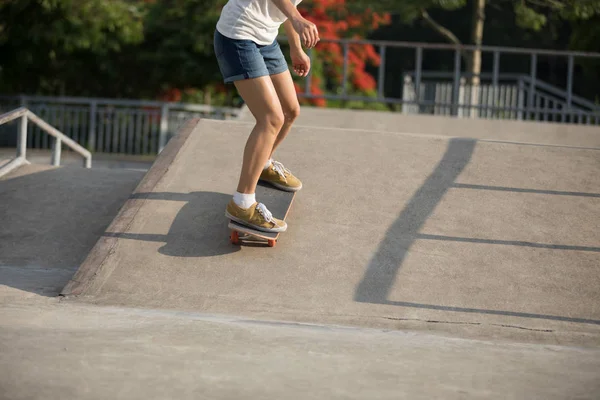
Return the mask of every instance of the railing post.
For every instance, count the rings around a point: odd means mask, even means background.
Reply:
[[[498,106],[498,98],[499,76],[499,69],[500,55],[499,51],[494,51],[493,62],[493,73],[492,78],[493,92],[492,96],[493,100],[492,107],[493,112],[492,113],[492,117],[495,113],[497,117],[499,113]]]
[[[348,42],[344,42],[343,47],[343,67],[342,88],[342,92],[343,96],[346,96],[347,92],[347,82],[348,68],[349,46]]]
[[[385,72],[386,50],[386,46],[381,45],[380,50],[380,63],[378,73],[378,99],[385,99],[385,88],[384,84],[385,80]]]
[[[26,114],[20,118],[18,138],[17,139],[18,143],[17,148],[17,157],[21,157],[26,158],[27,140],[28,122],[28,118]]]
[[[168,127],[169,107],[167,104],[163,104],[161,108],[161,118],[159,136],[159,140],[158,153],[162,152],[162,151],[166,145],[167,141]]]
[[[453,92],[453,106],[452,115],[456,116],[458,115],[459,99],[460,78],[461,72],[461,56],[460,49],[456,48],[455,52],[454,63],[454,69]]]
[[[51,162],[53,166],[60,166],[61,152],[62,142],[60,138],[56,137],[54,139],[53,145],[52,160]]]
[[[528,98],[527,107],[528,111],[526,114],[529,120],[532,116],[532,111],[536,89],[536,84],[537,62],[537,53],[533,53],[531,56],[530,75],[530,90],[528,94]]]
[[[460,84],[458,100],[457,106],[458,104],[459,108],[457,110],[457,116],[461,118],[464,118],[467,111],[465,107],[461,107],[461,105],[466,105],[467,103],[466,95],[467,93],[466,82],[467,84],[466,78],[462,77],[460,80]],[[469,102],[470,104],[470,100],[469,98]]]
[[[88,145],[89,151],[94,152],[96,145],[96,131],[97,109],[97,101],[92,101],[90,105],[89,124],[89,128]]]
[[[525,86],[522,80],[520,78],[518,83],[517,102],[517,107],[518,109],[517,113],[517,117],[518,121],[523,119],[524,99],[525,95],[524,91]],[[512,112],[508,113],[512,116]]]
[[[422,65],[423,47],[418,47],[416,48],[415,83],[415,95],[416,105],[420,113],[421,109],[420,96],[421,81],[422,79],[421,74],[422,76]],[[435,103],[434,106],[435,109]]]
[[[567,110],[573,120],[574,118],[572,112],[571,114],[572,102],[573,83],[574,65],[574,59],[573,55],[568,55],[567,88],[567,96],[566,100],[567,104]],[[564,114],[563,112],[563,123],[564,121]]]
[[[312,71],[312,67],[309,71],[308,75],[306,76],[305,85],[305,97],[309,97],[311,93],[311,87]],[[307,54],[309,58],[311,60],[311,64],[312,66],[312,61],[313,49],[312,48],[308,49]]]
[[[407,74],[404,78],[404,82],[402,94],[402,114],[412,114],[413,106],[412,102],[414,101],[414,87],[411,77]]]

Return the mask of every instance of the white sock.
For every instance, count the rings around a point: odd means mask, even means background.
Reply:
[[[273,159],[271,157],[270,160],[269,158],[265,164],[264,169],[266,169],[270,167],[272,163]]]
[[[249,194],[241,193],[236,191],[233,196],[233,199],[236,205],[239,207],[246,209],[253,205],[256,202],[255,197],[255,193]]]

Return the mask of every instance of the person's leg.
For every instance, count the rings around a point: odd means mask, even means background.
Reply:
[[[284,72],[270,76],[272,82],[281,105],[284,117],[284,123],[275,140],[270,156],[272,158],[274,152],[291,130],[292,125],[299,115],[300,111],[300,107],[291,75],[289,70],[284,71]]]
[[[293,123],[299,115],[300,108],[289,69],[270,76],[278,98],[281,105],[284,118],[283,124],[277,135],[270,152],[269,161],[265,163],[264,169],[259,178],[282,190],[289,191],[299,191],[302,187],[302,183],[298,178],[294,176],[290,170],[284,167],[282,163],[273,160],[273,154],[277,148],[289,133]]]
[[[246,142],[237,190],[226,207],[225,214],[229,219],[252,227],[256,229],[272,232],[286,231],[287,225],[284,221],[274,218],[265,205],[256,201],[255,192],[257,183],[271,152],[275,140],[284,123],[284,116],[273,83],[269,77],[270,73],[260,52],[260,46],[250,40],[237,40],[226,37],[219,32],[215,30],[214,41],[214,48],[217,61],[225,83],[234,83],[239,93],[256,119],[256,124]]]
[[[236,81],[235,85],[240,95],[256,119],[256,124],[249,137],[246,144],[243,157],[243,163],[237,190],[240,193],[251,194],[255,192],[257,182],[265,165],[271,154],[276,139],[284,124],[284,114],[274,86],[272,80],[267,76],[256,78]]]
[[[234,81],[239,93],[256,119],[256,123],[247,140],[243,156],[243,162],[237,190],[232,199],[226,207],[226,217],[239,223],[261,230],[269,232],[281,232],[287,230],[287,223],[274,217],[264,204],[256,202],[255,195],[256,185],[267,161],[277,135],[283,125],[284,116],[273,85],[268,76],[263,76],[258,78],[253,78]]]

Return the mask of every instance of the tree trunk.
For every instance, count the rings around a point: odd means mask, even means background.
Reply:
[[[470,116],[474,118],[479,115],[479,94],[481,67],[481,49],[476,49],[471,53],[470,61],[467,66],[468,67],[467,71],[471,74],[470,85],[471,83],[471,94],[470,103],[472,107],[471,109]],[[478,47],[482,45],[485,16],[485,12],[486,0],[473,0],[472,28],[471,35],[471,40],[474,45]]]

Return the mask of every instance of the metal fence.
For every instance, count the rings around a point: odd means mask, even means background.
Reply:
[[[156,154],[164,147],[170,138],[187,119],[197,117],[216,119],[229,119],[236,118],[240,110],[235,108],[217,107],[202,105],[147,101],[35,96],[0,96],[0,113],[9,111],[22,106],[26,107],[41,118],[90,151],[129,154]],[[37,126],[29,126],[27,146],[31,148],[51,148],[51,141]],[[7,128],[16,131],[16,126]]]
[[[579,124],[600,124],[600,117],[598,105],[573,94],[570,107],[565,92],[561,89],[536,79],[534,87],[529,76],[520,74],[500,74],[496,86],[492,82],[491,74],[481,74],[481,82],[475,89],[465,77],[461,77],[458,98],[458,106],[452,103],[453,95],[453,83],[448,81],[451,77],[451,73],[439,73],[423,72],[419,95],[417,97],[413,71],[405,75],[403,89],[403,101],[408,104],[401,109],[404,114],[456,115],[460,117],[471,117],[495,119],[514,119],[521,120],[525,119],[548,122],[565,122]],[[534,110],[528,114],[525,105],[529,98],[532,91]],[[477,100],[480,107],[471,109],[473,89],[477,90]],[[433,103],[437,105],[411,105],[412,100],[416,102],[417,98],[427,103]],[[452,104],[445,106],[439,104]]]
[[[462,58],[465,53],[477,50],[475,46],[360,40],[334,40],[326,39],[321,42],[333,42],[341,46],[343,51],[342,80],[337,83],[329,83],[329,93],[316,95],[310,92],[312,73],[307,76],[299,98],[319,98],[344,101],[374,102],[401,105],[403,113],[421,113],[469,118],[515,119],[600,125],[600,105],[573,94],[575,59],[582,58],[600,60],[600,53],[569,52],[484,46],[479,49],[488,63],[479,77],[481,82],[475,87],[469,83],[471,76],[464,71]],[[237,118],[241,109],[203,105],[148,101],[61,97],[26,96],[0,96],[0,114],[21,107],[26,107],[90,151],[132,154],[157,154],[186,119],[197,117],[220,119]],[[351,73],[350,50],[357,46],[375,46],[382,60],[374,73],[378,87],[374,96],[353,95],[349,80]],[[538,80],[538,59],[541,55],[562,58],[566,61],[566,85],[563,89]],[[529,73],[507,73],[501,70],[501,59],[515,55],[529,58]],[[443,72],[424,69],[424,58],[434,52],[445,52],[449,70]],[[27,146],[31,148],[51,148],[51,141],[37,126],[29,126]],[[0,127],[0,146],[15,146],[17,136],[15,124]],[[408,63],[394,61],[395,50],[411,59]],[[398,82],[399,90],[390,92],[386,83]],[[309,56],[314,57],[320,53],[309,50]],[[443,57],[434,54],[437,60]],[[14,133],[6,135],[7,130]]]
[[[342,80],[324,94],[311,94],[311,73],[307,78],[302,91],[299,96],[306,99],[326,99],[330,100],[371,102],[402,105],[403,112],[412,112],[483,118],[516,119],[573,123],[600,124],[600,105],[573,94],[575,66],[576,59],[594,59],[600,61],[600,53],[559,51],[535,49],[483,46],[420,43],[393,41],[380,41],[345,39],[323,39],[322,42],[336,43],[341,46],[343,54]],[[352,95],[349,90],[349,78],[352,66],[349,60],[350,50],[355,46],[374,46],[378,51],[381,60],[376,72],[377,87],[375,96]],[[566,64],[565,88],[559,88],[538,80],[538,57],[547,56],[562,59]],[[482,83],[474,89],[469,83],[471,76],[464,71],[463,54],[481,49],[483,59],[491,59],[491,63],[484,67],[480,76]],[[425,53],[429,54],[433,52],[453,53],[451,71],[427,71],[423,68]],[[517,56],[528,57],[529,73],[509,74],[500,70],[501,59]],[[411,70],[404,70],[389,63],[388,56],[392,50],[402,50],[409,58],[412,52]],[[400,95],[391,97],[385,87],[390,75],[395,79],[402,77]],[[315,52],[309,51],[309,57],[314,58]],[[508,76],[513,82],[506,82]]]

